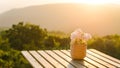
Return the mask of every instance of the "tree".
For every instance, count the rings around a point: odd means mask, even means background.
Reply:
[[[120,42],[119,44],[120,40],[120,35],[107,35],[103,37],[98,37],[94,38],[93,36],[93,39],[89,40],[88,44],[88,48],[93,48],[105,53],[112,56],[117,58],[120,59]]]
[[[17,25],[13,25],[12,28],[11,28],[8,30],[6,30],[6,34],[4,36],[6,39],[7,37],[11,47],[18,50],[22,50],[26,48],[24,48],[24,45],[28,45],[26,46],[25,47],[27,47],[27,46],[31,48],[28,49],[32,49],[33,48],[29,46],[31,45],[29,44],[35,45],[35,47],[40,47],[40,44],[43,42],[41,42],[45,37],[47,34],[47,30],[45,29],[43,29],[36,25],[30,24],[25,24],[22,22],[18,23]]]
[[[32,67],[29,63],[22,55],[20,52],[20,51],[15,50],[11,49],[9,51],[5,51],[0,49],[0,68],[32,68]]]

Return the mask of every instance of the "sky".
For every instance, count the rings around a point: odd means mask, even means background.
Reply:
[[[104,4],[109,3],[116,4],[120,4],[120,0],[0,0],[0,13],[2,13],[9,10],[16,8],[21,8],[34,5],[40,5],[44,4],[57,3],[82,3],[94,5],[99,4]]]

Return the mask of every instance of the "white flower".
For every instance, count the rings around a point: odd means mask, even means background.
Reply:
[[[93,37],[89,33],[85,33],[80,29],[75,30],[74,32],[72,32],[70,38],[71,38],[71,41],[74,41],[74,42],[72,42],[73,44],[76,43],[76,39],[78,41],[79,40],[79,42],[77,42],[77,43],[82,43],[82,42],[80,42],[80,41],[84,41],[85,43],[87,41]]]
[[[83,33],[84,32],[80,29],[79,29],[75,30],[75,31],[71,33],[71,38],[70,36],[71,40],[77,38],[81,38],[81,36]]]
[[[92,36],[88,33],[84,33],[84,38],[86,41],[92,38]]]

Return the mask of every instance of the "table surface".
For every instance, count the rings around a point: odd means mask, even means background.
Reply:
[[[71,59],[70,50],[40,50],[34,51],[36,50],[25,51],[21,51],[22,55],[26,58],[33,67],[34,68],[99,68],[97,67],[104,68],[120,68],[120,60],[112,57],[97,50],[93,49],[88,49],[87,52],[87,56],[82,60],[73,60]]]

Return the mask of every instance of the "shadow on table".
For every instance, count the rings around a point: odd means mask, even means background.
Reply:
[[[84,68],[86,67],[82,65],[84,65],[84,60],[71,60],[67,67],[67,68],[74,68],[75,67],[80,68]],[[73,64],[73,67],[72,66]]]

